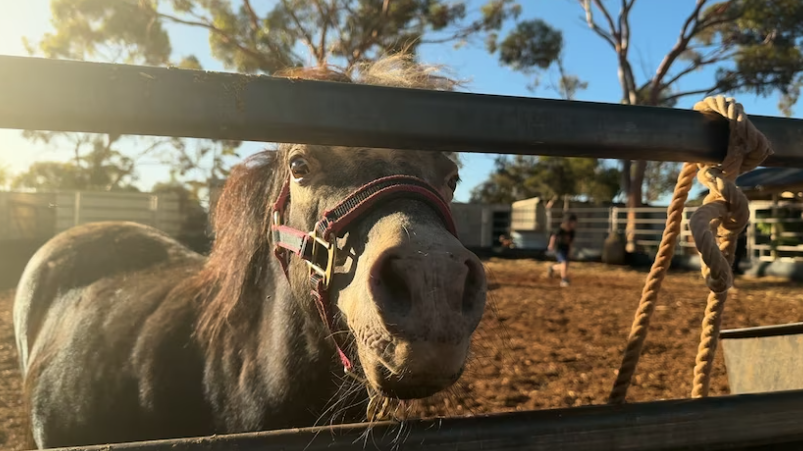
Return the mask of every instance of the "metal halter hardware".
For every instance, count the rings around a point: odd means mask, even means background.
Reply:
[[[320,275],[323,279],[324,289],[328,289],[334,270],[334,262],[336,261],[338,248],[337,246],[322,238],[316,229],[305,234],[307,239],[302,241],[301,247],[292,249],[282,245],[281,236],[281,229],[290,229],[283,225],[280,212],[274,210],[273,220],[274,240],[277,256],[279,252],[283,252],[285,249],[290,250],[299,255],[313,273]],[[285,273],[287,274],[286,259],[282,262]],[[326,256],[325,260],[321,260],[322,255]],[[303,257],[308,255],[308,259]]]
[[[312,260],[306,262],[311,270],[317,273],[323,277],[323,285],[324,289],[328,289],[333,275],[334,267],[334,262],[336,261],[338,248],[336,243],[331,243],[318,236],[317,231],[312,231],[309,235],[311,239],[308,243],[313,245],[312,252]],[[326,255],[326,266],[322,268],[315,264],[315,262],[320,254],[317,252],[322,246]]]
[[[351,193],[332,209],[325,211],[311,232],[304,232],[290,227],[284,224],[284,213],[290,202],[290,178],[286,181],[279,196],[273,206],[272,223],[272,232],[275,255],[279,260],[284,272],[288,277],[289,251],[304,261],[310,270],[311,293],[321,316],[331,333],[346,373],[351,373],[352,364],[338,341],[335,331],[333,307],[329,301],[328,293],[338,255],[337,238],[343,236],[350,226],[356,223],[382,201],[400,198],[405,198],[423,201],[437,212],[447,229],[452,235],[457,236],[456,230],[449,206],[434,186],[419,178],[405,175],[396,175],[377,179],[364,185]]]

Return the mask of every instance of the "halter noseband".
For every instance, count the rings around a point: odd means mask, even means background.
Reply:
[[[284,274],[288,277],[289,251],[303,260],[310,269],[311,292],[323,321],[329,329],[333,338],[341,361],[347,374],[352,370],[352,363],[346,355],[335,333],[333,308],[328,297],[328,289],[332,278],[338,250],[336,239],[344,235],[348,228],[381,202],[399,198],[406,198],[422,201],[434,209],[440,216],[448,231],[457,238],[456,230],[449,206],[434,187],[420,178],[403,175],[395,175],[377,179],[358,188],[334,207],[324,213],[311,232],[304,232],[284,225],[284,214],[290,202],[290,178],[286,181],[278,198],[273,206],[272,231],[274,246],[274,253],[282,266]]]

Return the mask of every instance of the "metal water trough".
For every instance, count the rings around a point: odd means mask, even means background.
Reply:
[[[734,394],[773,392],[791,390],[803,390],[803,322],[781,325],[725,330],[720,333],[730,390]]]
[[[723,118],[675,109],[417,90],[174,69],[0,56],[0,128],[129,134],[390,148],[669,161],[718,162],[723,158],[728,142],[728,126]],[[552,410],[393,424],[359,425],[86,447],[72,450],[186,451],[219,450],[255,451],[383,449],[417,451],[504,451],[577,450],[622,451],[716,450],[803,449],[803,389],[792,392],[752,394],[714,398]],[[775,153],[764,165],[803,167],[803,120],[751,116],[752,121],[773,143]],[[725,341],[728,350],[736,340]]]

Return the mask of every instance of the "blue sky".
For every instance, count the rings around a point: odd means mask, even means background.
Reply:
[[[581,8],[576,0],[525,0],[522,18],[540,17],[563,31],[565,42],[565,64],[568,71],[588,82],[588,88],[577,95],[578,100],[618,103],[620,98],[616,60],[612,50],[586,26]],[[533,91],[526,89],[532,79],[503,67],[478,44],[456,50],[449,46],[426,46],[421,49],[421,60],[428,63],[445,64],[459,76],[470,81],[466,89],[470,92],[530,97],[557,98],[557,94],[546,86],[553,74],[544,74],[541,86]],[[631,14],[631,61],[639,81],[643,81],[654,72],[663,57],[675,42],[686,14],[693,8],[695,0],[638,0]],[[50,29],[49,0],[26,0],[16,4],[14,9],[5,9],[0,19],[0,54],[25,55],[21,42],[23,36],[36,39]],[[31,143],[21,138],[19,130],[0,130],[0,164],[7,164],[15,171],[21,171],[34,160],[68,159],[69,150]],[[175,58],[191,54],[196,55],[206,70],[225,70],[209,54],[206,31],[171,24],[170,29]],[[458,189],[456,200],[466,201],[472,187],[484,180],[492,167],[494,155],[464,154],[463,184]],[[737,97],[749,114],[778,116],[777,96],[764,98],[743,94]],[[697,72],[683,78],[678,88],[683,91],[706,87],[712,82],[714,73],[710,70]],[[167,170],[147,165],[140,170],[139,186],[148,190],[155,182],[167,178]],[[258,151],[264,146],[260,143],[246,143],[241,150],[242,156]],[[693,96],[681,100],[677,108],[689,108],[701,98]],[[613,12],[618,11],[618,2],[607,1]],[[468,0],[472,7],[481,6],[481,0]],[[796,110],[794,117],[802,117]]]

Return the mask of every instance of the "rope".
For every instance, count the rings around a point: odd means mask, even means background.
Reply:
[[[674,193],[667,214],[667,224],[656,257],[646,281],[630,332],[624,356],[608,401],[611,405],[624,403],[628,389],[637,366],[644,342],[647,336],[650,321],[663,280],[672,260],[678,236],[681,228],[685,203],[697,172],[697,165],[685,164],[680,172]]]
[[[667,214],[667,223],[655,261],[647,278],[631,329],[622,362],[608,400],[612,404],[620,404],[624,402],[644,344],[661,285],[670,265],[682,224],[684,206],[695,177],[710,190],[702,205],[690,218],[690,227],[696,246],[702,257],[702,273],[710,290],[695,364],[692,397],[707,397],[711,370],[716,349],[722,313],[728,290],[733,282],[731,267],[737,237],[746,225],[749,215],[747,199],[734,183],[737,176],[758,166],[772,151],[768,141],[749,121],[741,106],[732,99],[719,96],[707,98],[694,106],[694,110],[706,113],[715,113],[725,117],[729,123],[729,143],[726,157],[720,165],[702,165],[687,163],[682,167]],[[715,228],[718,232],[719,242],[713,232]]]

